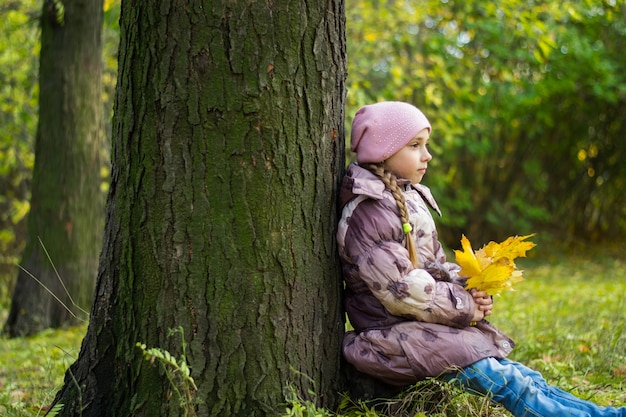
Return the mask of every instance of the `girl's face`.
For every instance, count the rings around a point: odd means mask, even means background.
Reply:
[[[384,167],[399,178],[409,179],[414,184],[420,183],[426,172],[428,162],[433,158],[429,152],[427,147],[430,135],[430,131],[426,128],[422,130],[401,149],[384,162]]]

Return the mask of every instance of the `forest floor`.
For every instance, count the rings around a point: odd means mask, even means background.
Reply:
[[[503,293],[495,298],[495,307],[490,321],[512,337],[518,344],[510,357],[540,371],[549,382],[580,397],[604,405],[626,405],[626,332],[624,328],[626,305],[626,257],[623,250],[603,251],[561,254],[542,258],[520,260],[517,265],[524,270],[525,280],[515,286],[516,291]],[[81,341],[87,328],[87,324],[77,327],[45,331],[32,337],[10,339],[0,334],[0,415],[10,417],[43,416],[62,384],[66,369],[77,358]],[[344,397],[343,408],[336,412],[316,410],[293,397],[288,403],[286,415],[302,415],[383,416],[385,412],[375,413]],[[464,416],[509,416],[506,412],[475,401]],[[6,321],[8,300],[0,300],[0,323]],[[412,411],[410,415],[446,415],[433,409],[430,413]]]

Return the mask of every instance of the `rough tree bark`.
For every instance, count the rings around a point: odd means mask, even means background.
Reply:
[[[63,404],[62,416],[174,416],[184,414],[161,368],[142,359],[137,341],[180,355],[180,337],[168,337],[168,329],[184,327],[188,360],[199,391],[195,392],[195,411],[202,416],[246,416],[277,415],[288,382],[306,396],[308,388],[315,390],[322,405],[333,403],[340,388],[340,345],[344,323],[340,297],[341,283],[334,236],[336,219],[335,195],[344,164],[343,116],[345,71],[344,9],[342,1],[179,1],[163,0],[158,3],[123,1],[122,6],[118,88],[115,108],[112,180],[107,206],[104,242],[91,321],[77,361],[71,367],[55,402]]]
[[[64,7],[46,0],[43,5],[39,81],[39,119],[35,143],[35,162],[31,190],[30,211],[28,217],[28,238],[21,264],[23,269],[19,272],[5,329],[9,335],[16,336],[31,334],[46,328],[72,324],[88,318],[84,310],[91,305],[102,241],[102,227],[104,208],[104,195],[101,190],[102,153],[105,146],[102,99],[102,0],[78,0],[64,3]],[[58,300],[48,292],[53,291]]]

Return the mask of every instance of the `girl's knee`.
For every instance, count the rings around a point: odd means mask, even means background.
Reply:
[[[477,362],[463,369],[459,374],[460,382],[468,388],[476,391],[481,394],[495,397],[509,395],[537,395],[539,388],[532,377],[524,375],[514,366],[507,363],[502,363],[496,359],[492,358],[488,358]]]

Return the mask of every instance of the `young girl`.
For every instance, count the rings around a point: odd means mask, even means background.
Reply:
[[[430,210],[440,211],[428,188],[420,184],[432,157],[427,148],[432,127],[422,112],[410,104],[399,102],[383,102],[362,107],[356,114],[352,125],[351,148],[357,155],[357,163],[350,166],[341,186],[340,199],[342,210],[337,236],[346,287],[345,305],[353,330],[344,335],[343,355],[357,370],[394,386],[405,386],[430,377],[438,377],[461,384],[467,391],[487,396],[500,403],[515,416],[626,416],[626,408],[601,407],[573,396],[547,384],[539,373],[506,358],[514,346],[514,342],[484,319],[493,309],[492,299],[484,292],[464,289],[464,279],[458,275],[460,267],[446,260]]]

